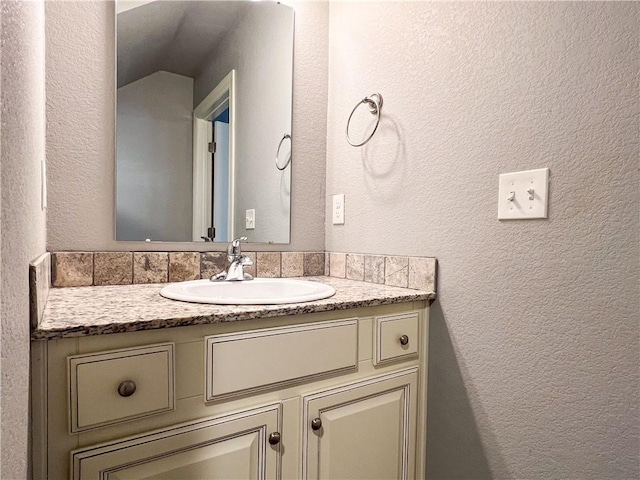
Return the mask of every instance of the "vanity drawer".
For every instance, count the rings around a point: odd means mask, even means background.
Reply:
[[[239,392],[255,391],[289,384],[337,372],[353,370],[357,369],[358,349],[358,323],[356,318],[285,327],[271,328],[233,334],[224,334],[205,337],[206,353],[206,381],[205,399],[209,401],[227,397]]]
[[[405,314],[382,316],[375,317],[374,354],[374,365],[417,357],[418,353],[418,347],[419,316],[417,312],[414,312]]]
[[[72,356],[68,357],[70,429],[72,433],[80,432],[146,416],[173,410],[174,406],[174,343],[167,343]]]

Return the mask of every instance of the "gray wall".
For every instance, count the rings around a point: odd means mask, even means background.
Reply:
[[[638,92],[640,3],[437,2],[369,3],[331,2],[327,174],[327,213],[332,193],[346,193],[346,225],[326,225],[326,250],[437,256],[439,263],[438,301],[432,307],[428,411],[428,478],[623,478],[639,478],[639,345]],[[497,222],[498,174],[542,167],[551,168],[549,220]],[[372,142],[360,150],[347,145],[343,130],[349,113],[358,100],[375,91],[384,95],[383,121]]]
[[[234,207],[235,215],[234,235],[257,239],[264,242],[285,243],[289,241],[290,194],[289,184],[291,168],[279,172],[274,164],[278,143],[285,133],[291,134],[292,90],[291,65],[293,58],[293,11],[288,6],[267,2],[253,4],[233,30],[221,43],[212,56],[212,60],[195,81],[195,107],[232,69],[236,69],[236,158]],[[245,210],[256,209],[256,229],[245,231]],[[287,142],[282,149],[288,151],[291,145]]]
[[[49,163],[48,249],[53,251],[68,250],[158,250],[223,249],[225,245],[183,244],[149,244],[114,241],[115,175],[114,152],[114,8],[112,2],[46,2],[47,120],[47,156]],[[292,230],[290,250],[322,250],[324,246],[324,179],[326,143],[328,3],[309,1],[292,2],[296,12],[294,63],[293,134],[293,154],[296,159],[292,174]],[[281,246],[250,246],[256,250],[282,249]]]
[[[118,239],[143,241],[148,238],[169,241],[190,241],[192,237],[192,184],[193,78],[163,71],[159,71],[118,89],[117,98],[117,213],[116,230]]]
[[[29,294],[28,263],[45,251],[45,214],[41,207],[41,163],[44,159],[44,113],[45,109],[44,82],[44,6],[42,2],[3,1],[0,5],[1,27],[1,83],[0,88],[2,104],[1,120],[0,161],[1,174],[0,191],[1,195],[0,212],[1,223],[0,254],[1,384],[1,442],[0,479],[26,479],[28,470],[29,348]]]

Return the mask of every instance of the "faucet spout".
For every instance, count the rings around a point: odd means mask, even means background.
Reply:
[[[248,257],[243,254],[238,254],[231,263],[228,270],[225,280],[230,281],[238,281],[249,280],[253,278],[249,274],[244,272],[244,267],[253,266],[253,261]]]

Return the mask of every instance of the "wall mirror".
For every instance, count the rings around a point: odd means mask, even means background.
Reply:
[[[274,2],[234,1],[143,1],[118,1],[116,5],[117,37],[116,177],[116,241],[227,242],[236,237],[245,236],[253,243],[290,243],[291,135],[294,15],[291,7]]]

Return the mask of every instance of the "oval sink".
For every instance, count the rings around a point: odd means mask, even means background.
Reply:
[[[233,305],[256,305],[279,304],[305,302],[327,298],[335,294],[335,288],[318,282],[280,278],[257,278],[249,281],[227,281],[213,282],[207,279],[174,283],[166,286],[160,291],[160,295],[167,298],[186,302]]]

